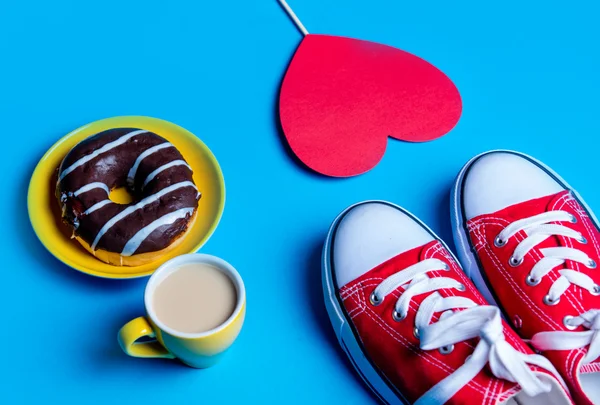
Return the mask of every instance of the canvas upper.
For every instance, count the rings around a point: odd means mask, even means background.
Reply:
[[[386,403],[403,404],[526,404],[571,404],[568,395],[553,374],[554,370],[547,360],[533,354],[530,348],[502,321],[497,308],[489,306],[465,274],[445,245],[425,226],[401,208],[385,202],[366,202],[352,207],[344,212],[332,226],[324,252],[324,282],[326,303],[334,328],[342,346],[365,381]],[[549,391],[531,398],[515,380],[527,385],[530,391],[544,386]]]
[[[482,155],[472,160],[460,174],[455,191],[455,239],[461,260],[478,285],[501,309],[519,335],[549,359],[561,374],[578,404],[600,404],[600,341],[596,336],[600,326],[600,270],[596,268],[600,258],[600,231],[592,213],[574,191],[555,173],[531,157],[513,152],[497,151]]]

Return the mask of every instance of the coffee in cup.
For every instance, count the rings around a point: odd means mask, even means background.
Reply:
[[[217,362],[228,347],[233,343],[240,331],[245,317],[245,288],[240,276],[230,264],[216,257],[202,254],[189,254],[174,258],[162,265],[151,277],[146,287],[145,298],[147,317],[139,317],[125,325],[119,333],[119,343],[126,353],[135,357],[151,357],[176,358],[193,367],[202,368],[210,366]],[[136,342],[143,336],[157,339],[156,341]]]

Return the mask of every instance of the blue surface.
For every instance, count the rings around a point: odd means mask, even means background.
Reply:
[[[0,3],[0,115],[3,149],[0,210],[5,231],[1,234],[2,258],[0,403],[62,402],[72,404],[151,403],[368,403],[374,400],[356,376],[336,343],[322,303],[319,254],[330,221],[346,206],[362,199],[389,199],[416,213],[450,242],[449,188],[458,170],[471,155],[493,148],[510,148],[530,153],[550,165],[582,193],[591,207],[600,207],[598,156],[600,75],[598,2],[572,4],[544,1],[462,4],[381,0],[289,0],[310,32],[352,36],[393,45],[416,54],[438,66],[454,80],[463,95],[464,111],[460,123],[448,136],[428,144],[408,144],[391,140],[383,161],[367,175],[345,180],[326,179],[304,170],[287,154],[277,129],[276,102],[281,77],[301,37],[275,1],[66,1],[36,2],[24,0]],[[172,121],[199,135],[213,150],[224,170],[228,195],[222,223],[202,251],[221,256],[238,268],[248,288],[248,317],[241,336],[223,363],[207,371],[194,371],[175,362],[128,358],[118,348],[115,335],[122,324],[143,312],[142,295],[145,281],[107,281],[81,275],[61,264],[42,248],[29,226],[25,202],[28,181],[37,161],[58,138],[83,124],[105,117],[130,114],[149,115]]]

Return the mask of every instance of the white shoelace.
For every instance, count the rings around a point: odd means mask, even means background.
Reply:
[[[414,335],[420,339],[421,350],[433,350],[438,349],[443,353],[451,352],[454,344],[477,337],[481,338],[472,355],[456,371],[433,387],[414,403],[415,405],[442,404],[446,402],[473,379],[488,363],[494,376],[519,384],[525,393],[531,396],[550,391],[550,385],[543,382],[533,373],[528,364],[535,365],[552,373],[562,382],[555,369],[547,359],[539,355],[528,355],[520,352],[505,341],[501,316],[498,308],[491,306],[480,306],[467,297],[454,296],[443,298],[437,290],[448,288],[464,291],[466,286],[449,277],[440,277],[430,278],[426,273],[433,271],[448,271],[449,267],[443,261],[436,259],[427,259],[411,266],[392,275],[379,284],[371,295],[370,300],[373,305],[380,305],[388,294],[401,287],[405,288],[396,302],[393,318],[400,323],[406,318],[411,301],[416,295],[430,293],[422,302],[416,313]],[[438,322],[431,323],[433,317],[436,312],[442,312]],[[467,308],[461,311],[453,310]]]
[[[500,247],[505,245],[509,238],[521,231],[526,231],[527,237],[518,245],[509,261],[510,265],[516,267],[522,263],[526,254],[549,237],[562,236],[576,240],[579,244],[586,244],[587,240],[582,234],[557,222],[569,222],[574,223],[578,220],[570,213],[563,211],[551,211],[513,222],[502,231],[495,239],[495,246]],[[600,310],[593,309],[577,316],[567,315],[563,321],[565,327],[572,330],[582,326],[590,330],[581,332],[555,331],[538,333],[532,338],[531,342],[535,348],[541,351],[552,350],[571,350],[589,346],[588,351],[583,360],[584,364],[592,362],[600,356]],[[567,260],[582,264],[592,269],[597,267],[596,262],[583,252],[578,249],[567,247],[539,249],[544,257],[535,264],[527,277],[526,283],[532,286],[540,284],[542,278],[550,273],[558,266],[564,265]],[[571,285],[576,285],[594,295],[600,295],[600,288],[589,276],[571,269],[562,269],[557,272],[561,275],[552,285],[544,299],[544,303],[548,305],[555,305]]]

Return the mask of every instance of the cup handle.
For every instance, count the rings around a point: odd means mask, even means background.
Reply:
[[[142,337],[147,337],[154,338],[155,334],[154,330],[145,317],[138,317],[129,322],[122,327],[118,334],[118,340],[121,347],[125,353],[132,357],[151,358],[174,358],[175,356],[168,351],[157,341],[144,342],[136,343],[136,341]]]

